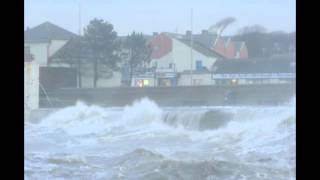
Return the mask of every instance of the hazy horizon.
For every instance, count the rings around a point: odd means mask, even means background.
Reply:
[[[154,32],[166,32],[185,33],[185,31],[190,30],[191,8],[193,9],[193,31],[198,34],[203,29],[207,29],[216,22],[226,17],[234,17],[238,20],[226,29],[224,35],[232,35],[236,33],[238,29],[245,26],[258,24],[266,27],[268,31],[275,31],[294,32],[296,24],[295,22],[296,16],[295,8],[296,6],[295,1],[289,0],[284,0],[280,1],[272,0],[255,1],[253,0],[235,1],[231,0],[221,1],[212,1],[206,0],[185,2],[181,0],[176,0],[171,2],[167,0],[161,1],[151,1],[141,0],[137,1],[119,0],[110,0],[102,1],[94,0],[90,1],[72,0],[67,1],[57,0],[25,0],[25,29],[28,27],[32,28],[44,22],[49,21],[70,31],[75,33],[79,33],[79,4],[81,4],[81,26],[82,30],[93,18],[98,18],[106,20],[112,24],[120,36],[126,35],[134,31],[141,32],[145,34],[151,34]]]

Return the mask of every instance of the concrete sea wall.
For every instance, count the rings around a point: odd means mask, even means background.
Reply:
[[[234,105],[276,105],[288,102],[295,94],[295,84],[263,84],[259,85],[242,85],[232,86],[228,85],[210,86],[192,86],[145,88],[124,88],[120,87],[114,88],[101,88],[63,89],[51,90],[47,92],[51,101],[51,105],[45,97],[41,97],[40,107],[45,108],[52,108],[63,107],[73,105],[78,101],[83,101],[89,104],[94,104],[107,107],[116,106],[124,106],[130,104],[134,101],[146,97],[154,101],[161,106],[211,106]]]

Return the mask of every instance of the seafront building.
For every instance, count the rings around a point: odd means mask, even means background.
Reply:
[[[75,77],[71,69],[62,65],[54,67],[50,67],[50,61],[52,56],[54,55],[69,42],[72,38],[77,37],[77,35],[54,24],[49,22],[45,22],[41,24],[32,28],[27,29],[24,34],[24,45],[25,51],[30,52],[33,56],[33,62],[39,65],[39,84],[42,88],[40,89],[46,89],[58,87],[76,87],[76,83],[74,86],[73,80]],[[41,90],[40,93],[44,93]]]
[[[291,83],[295,81],[295,58],[294,54],[274,55],[275,56],[256,58],[248,58],[248,51],[244,42],[234,42],[229,38],[216,36],[205,31],[201,34],[193,35],[189,31],[184,35],[175,34],[169,33],[162,33],[158,34],[150,41],[153,48],[152,59],[149,67],[154,71],[144,73],[136,74],[133,78],[131,86],[140,87],[186,86],[199,86],[222,85],[259,84],[272,84]],[[190,38],[192,35],[193,39]]]
[[[71,39],[77,36],[77,35],[56,25],[49,22],[45,22],[41,24],[32,28],[29,28],[25,31],[24,36],[24,45],[26,49],[29,49],[30,53],[32,53],[34,57],[35,62],[37,62],[41,67],[44,66],[48,66],[49,64],[50,57],[53,55],[61,48]]]
[[[151,60],[143,69],[133,73],[132,79],[130,78],[128,68],[125,62],[128,61],[128,57],[121,57],[122,61],[120,70],[111,72],[107,75],[102,77],[98,80],[98,87],[119,87],[123,86],[140,87],[162,87],[185,86],[198,86],[250,84],[268,84],[292,83],[295,79],[295,57],[290,55],[285,55],[281,58],[277,57],[251,58],[248,57],[248,50],[245,42],[235,41],[230,37],[221,37],[204,30],[199,34],[192,34],[190,30],[184,34],[168,33],[170,32],[155,33],[151,36],[145,36],[152,49]],[[80,76],[75,64],[67,63],[71,59],[62,59],[62,55],[78,46],[77,38],[79,36],[71,32],[49,22],[46,22],[35,27],[25,31],[25,51],[33,55],[33,63],[38,64],[40,92],[47,89],[72,88],[93,88],[93,68],[88,64],[84,65],[83,69]],[[126,39],[122,36],[117,38],[122,42]],[[119,54],[126,52],[125,48],[120,50]]]
[[[32,28],[28,28],[25,32],[25,41],[24,46],[26,50],[30,51],[33,55],[35,63],[39,64],[40,84],[44,89],[69,88],[75,88],[80,87],[80,83],[82,88],[93,88],[93,81],[92,72],[88,72],[93,68],[88,67],[86,71],[81,78],[81,82],[79,83],[78,75],[76,69],[72,64],[68,63],[62,63],[59,58],[59,54],[63,53],[69,48],[76,45],[74,40],[79,36],[61,27],[50,22],[46,22]],[[111,76],[104,78],[100,78],[98,83],[99,87],[116,87],[121,85],[121,72],[113,72]],[[69,59],[64,59],[61,61],[67,62]]]
[[[238,59],[226,60],[220,60],[215,63],[213,67],[212,74],[212,79],[216,85],[225,85],[258,84],[277,84],[294,83],[296,78],[296,68],[295,57],[291,55],[284,55],[280,56],[275,56],[267,58],[252,58],[241,61],[236,60]]]

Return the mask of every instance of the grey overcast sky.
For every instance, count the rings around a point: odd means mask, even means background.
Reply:
[[[75,33],[79,33],[79,2],[81,2],[81,19],[82,28],[86,26],[90,20],[96,17],[104,19],[113,24],[115,29],[119,35],[126,35],[134,30],[148,34],[152,34],[152,32],[174,32],[183,33],[190,28],[190,20],[191,8],[193,8],[193,30],[197,33],[225,17],[234,17],[238,20],[227,29],[224,33],[230,35],[235,33],[241,27],[248,25],[260,24],[267,28],[268,31],[279,31],[291,32],[295,31],[296,25],[296,4],[295,0],[25,0],[25,27],[33,27],[46,21],[49,21]]]

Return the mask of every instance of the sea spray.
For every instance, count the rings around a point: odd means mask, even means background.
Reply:
[[[221,179],[286,179],[295,178],[295,109],[294,104],[274,107],[193,107],[160,108],[154,102],[145,98],[123,108],[104,108],[79,102],[74,106],[61,109],[51,114],[38,123],[26,123],[25,128],[26,149],[25,164],[26,177],[30,179],[44,178],[91,179],[112,179],[120,176],[129,179],[146,179],[155,178],[164,179],[187,178],[202,179],[210,178]],[[68,172],[73,176],[67,176]]]

